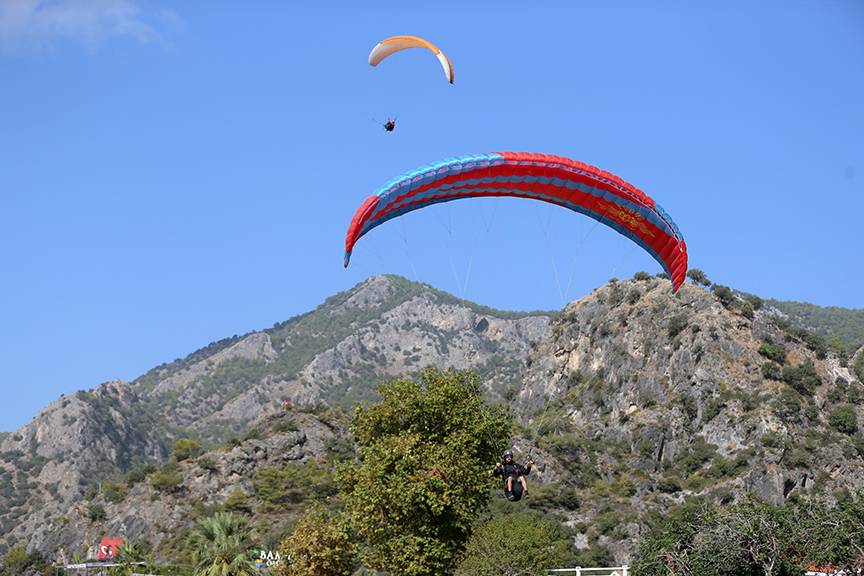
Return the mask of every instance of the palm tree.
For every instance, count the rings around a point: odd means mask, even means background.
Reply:
[[[199,521],[191,537],[195,567],[195,576],[256,576],[255,564],[247,553],[253,543],[248,525],[242,516],[228,512],[221,512]]]
[[[129,576],[133,573],[134,563],[141,562],[146,560],[146,554],[144,546],[139,542],[126,542],[119,550],[115,560],[121,565],[119,573],[123,576]]]

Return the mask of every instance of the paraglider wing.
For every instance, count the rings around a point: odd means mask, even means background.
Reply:
[[[429,50],[435,54],[442,66],[446,77],[449,83],[454,83],[454,76],[452,64],[445,54],[435,45],[421,38],[414,36],[395,36],[381,41],[374,47],[369,56],[368,61],[371,66],[375,67],[384,59],[396,52],[411,48],[423,48]]]
[[[686,244],[677,226],[658,204],[639,189],[614,175],[589,165],[563,157],[542,154],[503,152],[459,157],[442,161],[408,173],[389,182],[360,206],[351,222],[346,236],[344,266],[348,265],[353,248],[360,237],[388,220],[429,205],[463,198],[505,196],[540,200],[574,210],[601,222],[634,241],[655,258],[669,275],[675,292],[685,280],[687,268],[687,253]]]

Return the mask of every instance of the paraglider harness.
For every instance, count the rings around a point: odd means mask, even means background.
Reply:
[[[508,451],[505,455],[504,460],[495,467],[493,473],[496,477],[501,476],[503,481],[504,495],[510,501],[519,501],[522,497],[524,488],[519,478],[530,474],[533,463],[530,458],[526,466],[521,466],[512,460],[512,454]],[[507,479],[512,477],[511,490],[507,489]],[[511,458],[510,462],[507,461],[507,455]]]
[[[389,119],[383,125],[385,131],[391,132],[395,129],[396,125],[396,119]]]

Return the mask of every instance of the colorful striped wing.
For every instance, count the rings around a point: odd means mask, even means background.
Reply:
[[[403,214],[432,204],[464,198],[496,196],[518,197],[549,202],[586,215],[605,224],[635,242],[655,258],[669,275],[675,292],[685,280],[687,269],[687,253],[686,244],[677,226],[658,204],[640,190],[612,174],[589,165],[563,157],[542,154],[503,152],[453,158],[424,167],[394,179],[364,201],[351,221],[346,237],[344,265],[348,265],[354,245],[367,232],[389,220]]]

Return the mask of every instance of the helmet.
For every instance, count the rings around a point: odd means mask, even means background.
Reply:
[[[503,455],[505,458],[509,456],[509,457],[513,457],[513,452],[510,450],[506,450]]]

